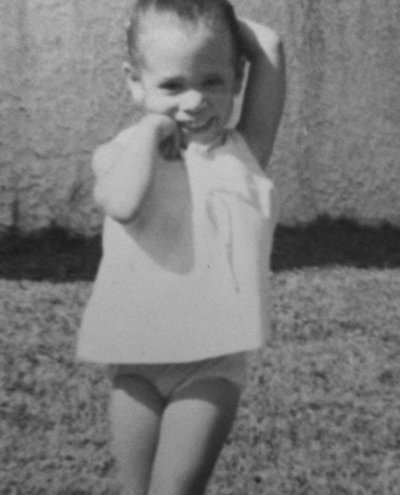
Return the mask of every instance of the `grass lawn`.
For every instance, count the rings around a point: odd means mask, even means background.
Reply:
[[[274,289],[274,331],[269,346],[253,358],[248,387],[243,397],[237,419],[209,486],[208,495],[398,495],[400,491],[400,270],[397,266],[398,255],[393,248],[396,238],[368,248],[358,235],[352,246],[342,246],[342,266],[332,263],[328,247],[341,251],[334,233],[325,232],[326,250],[316,249],[307,257],[306,242],[318,243],[318,232],[310,238],[303,233],[296,236],[288,229],[279,233],[286,243],[275,256]],[[108,383],[100,367],[75,364],[74,359],[75,336],[84,305],[90,292],[93,260],[74,252],[74,259],[65,263],[53,243],[47,257],[42,252],[28,255],[26,246],[3,247],[3,260],[9,255],[9,264],[0,265],[0,401],[0,494],[5,495],[110,495],[117,493],[114,464],[110,455],[107,416]],[[362,249],[357,260],[370,268],[343,266],[344,253],[357,251],[356,244]],[[52,277],[43,274],[53,252],[60,261]],[[378,263],[367,262],[373,250],[386,254]],[[81,280],[77,274],[77,263],[83,265]],[[303,267],[295,266],[295,260],[303,256]],[[11,274],[11,258],[19,260]],[[46,243],[41,242],[42,250],[46,251]],[[23,264],[25,271],[16,269]]]

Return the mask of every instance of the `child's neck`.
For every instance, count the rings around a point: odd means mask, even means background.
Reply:
[[[225,129],[224,132],[217,136],[214,140],[207,143],[203,143],[194,141],[190,141],[187,146],[183,147],[182,149],[184,150],[188,148],[190,148],[208,151],[219,147],[224,145],[226,141],[227,135],[227,129]]]

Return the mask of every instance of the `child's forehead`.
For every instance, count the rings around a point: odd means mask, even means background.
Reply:
[[[179,69],[197,73],[207,70],[224,69],[234,61],[234,53],[228,31],[212,30],[205,25],[197,25],[189,30],[180,25],[168,24],[162,24],[153,30],[147,29],[139,39],[139,49],[141,53],[143,66],[148,69],[157,70],[169,68],[169,73]]]
[[[162,34],[166,35],[170,30],[180,31],[184,35],[190,36],[194,31],[203,33],[204,36],[218,38],[224,36],[224,31],[228,31],[227,26],[222,25],[221,21],[213,19],[202,17],[192,19],[180,17],[177,13],[166,11],[161,11],[154,9],[150,9],[142,14],[140,20],[139,35],[139,39],[144,36]]]

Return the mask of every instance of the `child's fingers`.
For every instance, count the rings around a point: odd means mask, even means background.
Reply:
[[[179,127],[174,119],[167,115],[155,113],[149,113],[145,118],[155,130],[157,136],[158,150],[162,157],[167,160],[177,159],[179,155],[181,146],[181,139]]]
[[[180,151],[180,140],[179,133],[175,132],[174,134],[168,136],[160,142],[159,149],[161,155],[164,159],[169,160],[173,160],[178,158]]]
[[[171,152],[171,138],[172,137],[168,136],[161,141],[159,145],[159,151],[162,157],[166,159],[167,159]]]

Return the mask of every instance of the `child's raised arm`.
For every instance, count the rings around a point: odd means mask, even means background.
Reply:
[[[92,166],[95,177],[94,197],[97,204],[102,208],[106,215],[110,216],[120,223],[128,223],[134,219],[150,186],[153,175],[155,165],[160,159],[160,143],[168,137],[173,136],[176,131],[176,125],[170,117],[154,114],[148,114],[138,124],[124,131],[114,140],[98,148],[93,157]]]
[[[246,56],[250,63],[249,75],[243,102],[242,113],[237,127],[243,136],[262,167],[266,166],[271,154],[276,134],[282,113],[285,97],[285,66],[283,45],[276,33],[266,26],[247,20],[240,20],[241,34]]]

